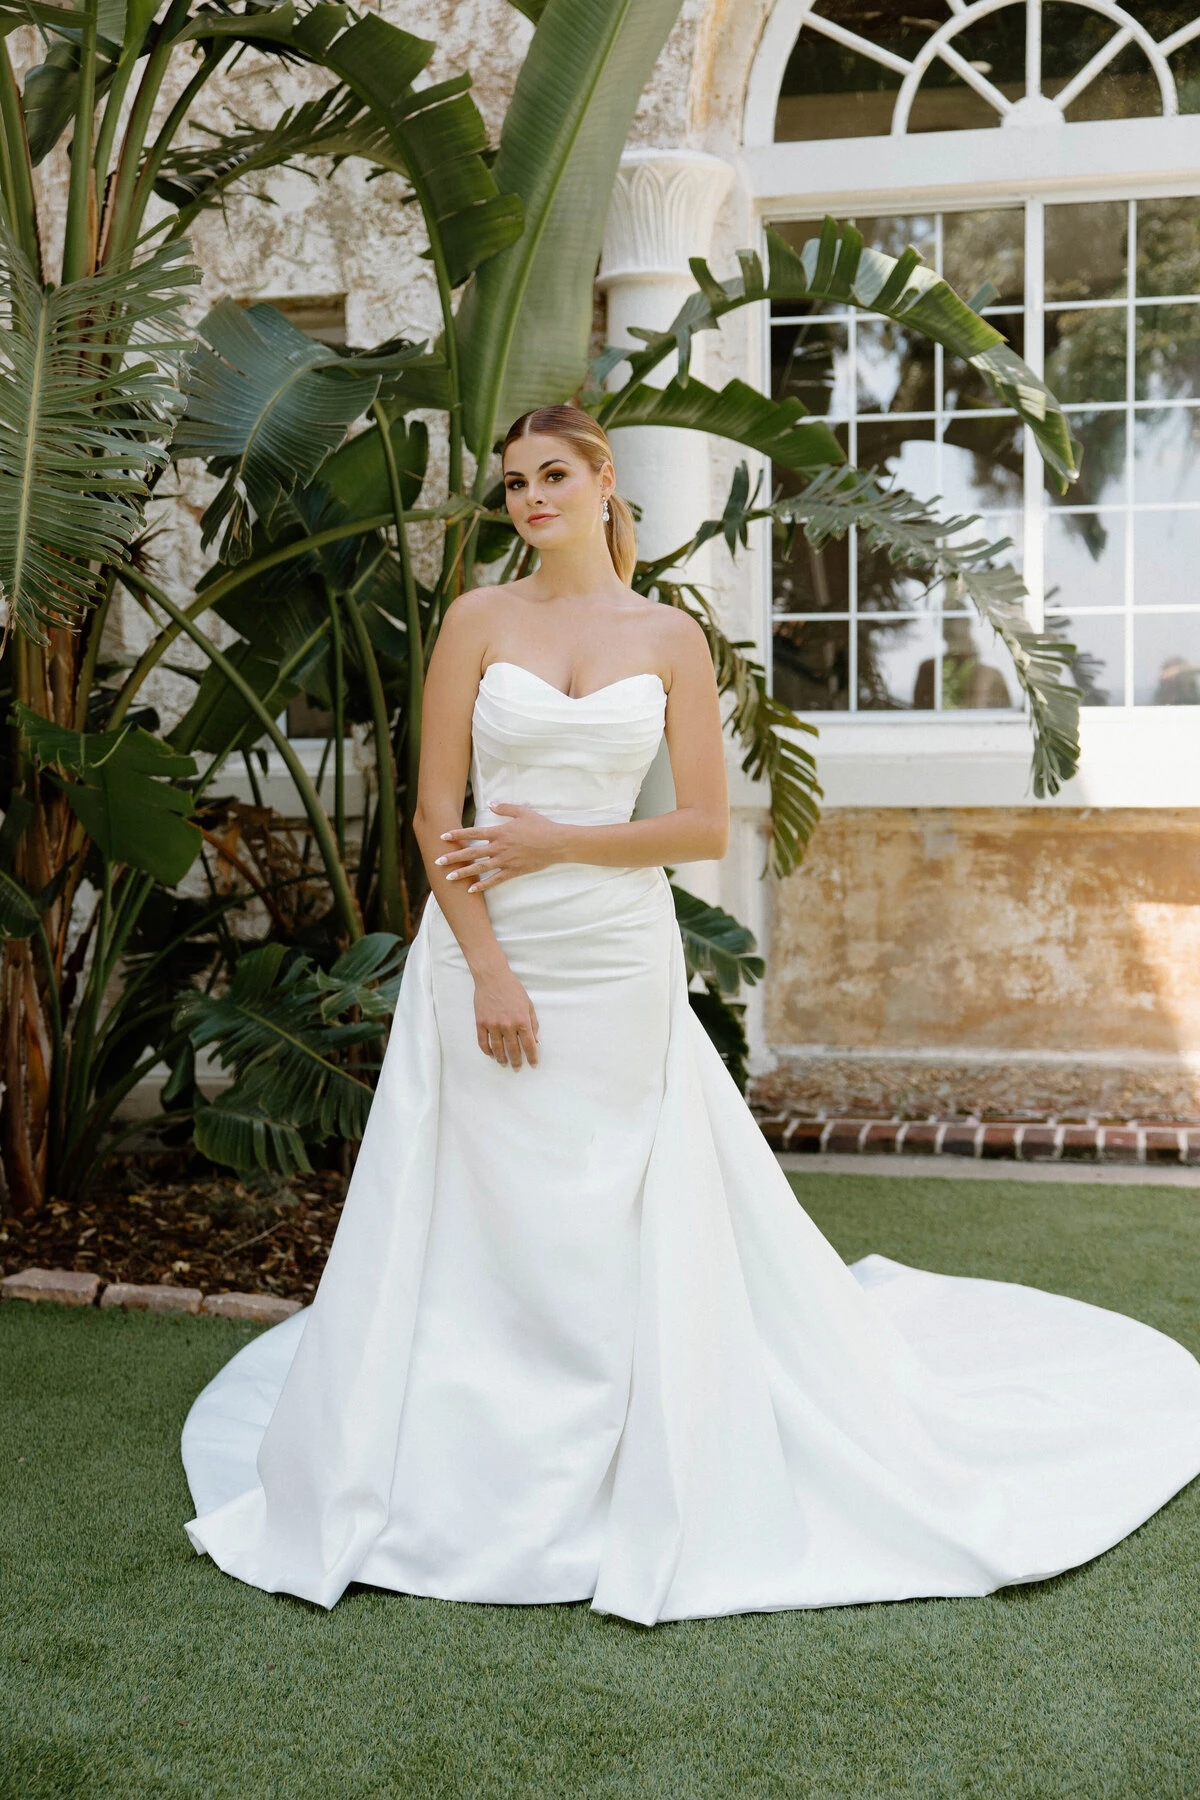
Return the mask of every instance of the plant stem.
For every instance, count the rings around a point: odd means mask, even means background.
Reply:
[[[384,929],[408,936],[399,860],[398,807],[396,772],[391,745],[388,712],[381,674],[360,608],[351,598],[346,610],[357,653],[365,673],[371,707],[379,792],[377,815],[379,823],[379,868],[381,919]]]
[[[6,41],[0,55],[0,121],[4,143],[3,197],[10,228],[32,265],[38,280],[42,279],[41,260],[31,162],[21,100]]]
[[[115,570],[111,568],[106,571],[102,595],[94,610],[87,618],[85,649],[76,683],[76,699],[73,724],[77,732],[86,730],[87,710],[99,654],[101,639],[115,587]]]
[[[121,254],[125,250],[134,193],[141,164],[142,150],[163,80],[167,72],[177,32],[187,17],[189,0],[173,0],[158,29],[128,120],[105,225],[105,260]]]
[[[392,502],[405,597],[407,639],[406,770],[405,824],[410,825],[415,809],[422,726],[424,663],[419,604],[408,542],[401,484],[387,415],[377,401],[371,409],[379,431]],[[380,801],[385,797],[381,786]]]
[[[120,573],[123,582],[146,593],[168,616],[179,630],[184,631],[246,702],[281,755],[292,778],[318,844],[342,927],[352,942],[363,936],[363,925],[327,815],[293,746],[264,704],[240,672],[183,610],[176,606],[168,595],[136,570],[123,568]]]
[[[250,749],[243,748],[242,753],[243,760],[255,804],[260,809],[264,809],[264,800]]]
[[[85,21],[81,28],[80,66],[78,76],[78,97],[75,105],[67,211],[62,267],[62,281],[64,285],[92,272],[95,249],[95,195],[93,159],[93,140],[97,59],[96,32],[97,0],[84,0]]]
[[[139,173],[129,206],[123,236],[135,242],[159,172],[180,127],[186,120],[197,95],[233,46],[222,44],[206,53],[200,67],[179,96],[146,156]],[[168,241],[186,229],[181,215],[165,235]]]
[[[335,831],[341,854],[345,858],[345,759],[344,755],[345,701],[344,645],[339,598],[327,580],[324,585],[329,613],[331,644],[333,656],[332,708],[333,714],[332,740],[334,753],[334,809]]]
[[[334,527],[292,543],[266,555],[240,564],[203,590],[185,610],[187,620],[197,619],[227,593],[271,568],[333,542],[383,529],[392,522],[392,513],[385,513],[366,520]],[[123,686],[110,718],[110,729],[119,724],[141,685],[184,628],[172,624],[163,629],[138,660]],[[413,516],[432,518],[442,516],[440,509]]]

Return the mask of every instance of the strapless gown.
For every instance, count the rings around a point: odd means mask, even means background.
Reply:
[[[540,1066],[512,1072],[477,1048],[470,973],[434,899],[412,944],[378,1090],[327,1267],[312,1306],[245,1346],[198,1397],[185,1424],[183,1454],[197,1515],[186,1527],[193,1545],[242,1581],[332,1607],[351,1581],[441,1599],[497,1603],[591,1602],[595,1609],[641,1622],[932,1596],[976,1595],[1053,1575],[1106,1551],[1200,1471],[1200,1366],[1182,1346],[1138,1321],[1032,1288],[920,1272],[873,1255],[849,1269],[808,1219],[688,1004],[681,942],[664,872],[567,864],[508,881],[486,898],[495,931],[540,1017]],[[473,720],[472,786],[481,821],[494,801],[524,802],[555,818],[585,823],[627,820],[662,736],[665,701],[659,677],[643,673],[574,699],[515,664],[492,663],[481,684]]]

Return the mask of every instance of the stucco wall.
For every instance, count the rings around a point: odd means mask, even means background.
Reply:
[[[775,887],[765,1014],[767,1040],[782,1055],[779,1069],[759,1085],[760,1097],[816,1110],[924,1115],[932,1111],[1063,1112],[1158,1116],[1200,1112],[1200,811],[844,810],[825,817],[801,871]]]

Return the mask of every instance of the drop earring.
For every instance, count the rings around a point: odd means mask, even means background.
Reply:
[[[607,525],[610,521],[610,510],[607,496],[603,499],[602,508],[602,521]]]

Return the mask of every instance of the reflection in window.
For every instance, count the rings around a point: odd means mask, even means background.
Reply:
[[[817,0],[799,34],[784,73],[774,126],[777,142],[986,129],[1025,121],[1072,123],[1160,116],[1174,105],[1183,113],[1200,109],[1200,38],[1187,35],[1197,18],[1194,4],[1147,4],[1100,8],[1084,0],[1037,0],[1041,28],[1030,33],[1025,0],[956,1],[952,8],[913,8],[908,0]],[[923,69],[917,60],[930,45],[934,52]]]
[[[776,312],[777,388],[795,335],[837,334],[829,378],[813,390],[855,462],[939,504],[943,514],[978,514],[969,536],[1016,540],[1012,559],[1060,620],[1059,638],[1078,644],[1075,679],[1092,705],[1195,704],[1194,665],[1200,661],[1200,207],[1200,198],[1048,203],[1044,209],[1044,289],[1025,295],[1025,231],[1039,228],[1020,206],[857,221],[867,239],[896,254],[911,238],[964,295],[987,289],[984,311],[1015,349],[1023,346],[1026,301],[1042,312],[1046,379],[1062,399],[1083,453],[1081,479],[1062,497],[1053,487],[1014,415],[1002,408],[974,370],[885,322],[862,315]],[[1000,644],[967,643],[948,617],[957,604],[927,577],[896,569],[887,554],[851,533],[848,546],[829,546],[815,558],[800,541],[789,560],[777,546],[775,604],[776,632],[812,613],[845,621],[845,680],[810,691],[813,709],[1007,709],[1019,704],[1019,687]],[[1024,522],[1025,496],[1041,488],[1040,517]],[[811,224],[781,227],[797,247],[812,233]],[[795,479],[776,471],[777,488]]]

